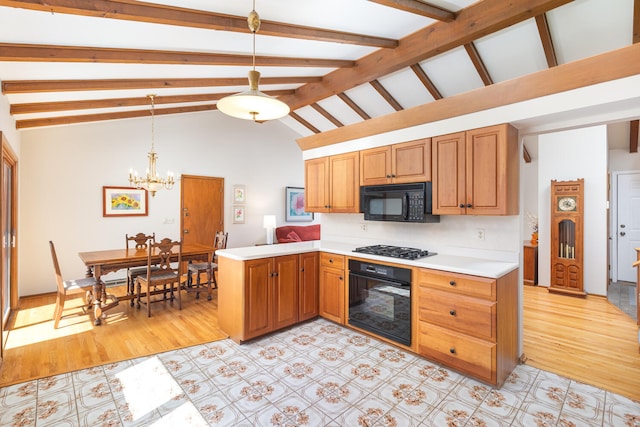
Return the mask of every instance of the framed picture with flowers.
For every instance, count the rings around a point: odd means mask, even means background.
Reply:
[[[103,186],[103,217],[132,216],[148,216],[148,190],[128,187]]]

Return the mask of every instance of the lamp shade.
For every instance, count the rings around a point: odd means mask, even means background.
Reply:
[[[263,227],[267,229],[272,229],[276,228],[276,219],[275,215],[265,215],[263,221]]]

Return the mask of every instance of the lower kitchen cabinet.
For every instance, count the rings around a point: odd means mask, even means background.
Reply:
[[[435,360],[487,383],[500,387],[518,363],[517,336],[518,331],[517,302],[517,269],[500,278],[496,279],[423,269],[419,269],[417,276],[418,320],[418,353],[426,357]]]
[[[299,273],[299,302],[298,321],[302,322],[318,316],[319,312],[319,256],[318,252],[300,254],[298,263]]]
[[[345,256],[322,252],[320,255],[320,271],[319,296],[320,298],[319,311],[320,316],[341,324],[346,324],[345,307]]]
[[[297,323],[299,319],[299,276],[298,265],[299,255],[290,255],[244,261],[239,261],[223,257],[219,258],[219,282],[218,297],[221,302],[218,308],[220,328],[232,339],[237,342],[245,341]]]

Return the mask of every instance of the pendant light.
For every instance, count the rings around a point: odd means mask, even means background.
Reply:
[[[253,9],[248,16],[247,20],[249,28],[253,35],[253,69],[249,71],[248,79],[249,81],[249,90],[222,98],[217,103],[217,109],[230,116],[243,119],[257,121],[263,121],[277,119],[286,116],[290,111],[289,106],[276,98],[265,94],[259,91],[258,86],[260,77],[260,73],[255,70],[255,46],[256,34],[260,26],[260,19],[258,14],[255,10],[255,0],[253,2]]]
[[[130,169],[129,174],[129,179],[130,185],[140,189],[143,188],[149,191],[153,198],[157,190],[164,188],[168,190],[173,188],[175,181],[173,174],[169,171],[167,178],[163,178],[157,175],[156,168],[157,154],[154,147],[155,134],[154,129],[154,101],[155,95],[151,94],[146,96],[151,100],[151,150],[148,154],[148,167],[144,177],[138,177],[137,171]]]

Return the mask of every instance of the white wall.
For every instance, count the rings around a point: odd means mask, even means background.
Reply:
[[[551,209],[550,200],[550,183],[552,179],[560,181],[584,178],[585,202],[584,231],[584,289],[588,294],[607,295],[607,244],[607,164],[607,132],[606,125],[598,126],[549,134],[539,136],[538,200],[539,212],[540,236],[538,252],[539,256],[539,283],[547,287],[550,282],[550,213]]]
[[[159,191],[154,198],[149,197],[149,217],[102,217],[102,186],[128,186],[128,170],[132,167],[140,172],[146,169],[151,140],[151,119],[131,119],[110,122],[36,129],[23,132],[20,162],[19,284],[21,296],[53,291],[55,285],[48,245],[49,240],[54,240],[64,277],[84,277],[85,269],[78,256],[78,252],[124,247],[124,235],[139,232],[156,232],[156,236],[179,238],[180,213],[179,182],[172,191]],[[173,173],[221,177],[225,179],[225,228],[229,233],[229,247],[246,246],[265,241],[265,231],[262,227],[262,215],[276,214],[278,226],[284,223],[284,194],[286,186],[304,186],[304,171],[301,151],[295,142],[297,135],[279,122],[255,123],[226,117],[217,111],[179,115],[155,116],[155,147],[158,154],[158,172],[164,176],[169,168]],[[234,184],[244,184],[246,188],[246,223],[232,224],[232,190]],[[106,279],[121,277],[121,273],[109,275]],[[165,224],[166,218],[174,222]]]

